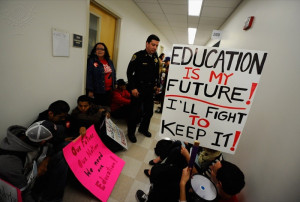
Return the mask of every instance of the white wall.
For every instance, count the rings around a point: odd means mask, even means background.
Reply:
[[[245,172],[246,178],[246,185],[243,195],[246,202],[294,202],[299,201],[300,193],[299,194],[300,178],[299,172],[300,162],[299,154],[300,130],[300,106],[299,108],[300,98],[299,90],[300,82],[300,69],[299,44],[300,29],[297,22],[299,18],[300,1],[286,0],[246,0],[239,7],[221,29],[223,32],[223,38],[220,47],[225,47],[268,51],[268,55],[252,107],[235,155],[226,155],[227,159],[236,163]],[[247,31],[242,30],[245,20],[248,16],[255,16],[253,27]],[[210,41],[207,46],[212,46],[216,41]]]
[[[5,136],[7,127],[13,124],[17,124],[27,126],[37,117],[38,113],[48,108],[49,104],[59,99],[63,99],[69,103],[72,109],[76,104],[77,97],[83,93],[85,86],[87,39],[89,11],[89,0],[0,0],[0,45],[1,49],[0,60],[0,111],[2,115],[0,126],[0,139]],[[171,51],[171,46],[168,41],[154,26],[131,0],[98,0],[98,3],[104,6],[121,18],[121,24],[120,37],[118,46],[117,71],[117,77],[127,80],[126,73],[128,64],[133,54],[137,51],[145,48],[145,43],[147,36],[153,33],[158,35],[161,40],[160,44],[164,46],[166,51]],[[83,36],[83,48],[76,48],[72,47],[72,40],[70,43],[70,57],[52,57],[52,28],[56,28],[70,33],[70,41],[75,33]]]
[[[0,138],[5,136],[7,127],[13,124],[17,124],[27,126],[37,117],[38,113],[48,108],[49,104],[59,99],[67,101],[73,109],[77,98],[83,91],[86,52],[85,48],[76,48],[72,47],[73,33],[78,34],[83,36],[85,42],[88,18],[88,0],[78,0],[74,1],[70,0],[43,0],[39,1],[33,0],[0,0],[0,45],[1,49],[0,60],[0,91],[1,95],[0,102],[1,119],[0,126]],[[70,36],[70,57],[52,57],[52,27],[69,32]]]
[[[132,0],[95,0],[100,4],[121,18],[121,26],[119,44],[118,49],[119,47],[117,66],[117,77],[127,80],[126,72],[129,62],[131,58],[134,53],[140,50],[145,49],[146,41],[147,37],[151,34],[156,34],[160,39],[160,45],[164,46],[165,53],[171,53],[172,46],[164,35],[154,26],[144,14],[137,6]]]

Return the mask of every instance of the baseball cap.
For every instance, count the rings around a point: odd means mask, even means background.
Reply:
[[[126,82],[122,79],[118,79],[117,81],[117,85],[121,86],[122,85],[126,85]]]
[[[49,121],[43,120],[45,121],[39,121],[34,123],[27,129],[25,133],[29,140],[33,142],[40,142],[42,141],[51,139],[53,136],[57,131],[57,126],[53,123]]]
[[[165,62],[170,61],[170,57],[166,57],[164,61]]]

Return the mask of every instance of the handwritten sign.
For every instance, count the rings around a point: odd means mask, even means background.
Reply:
[[[52,34],[53,56],[69,56],[69,33],[67,32],[60,31],[56,29],[52,29]]]
[[[125,164],[125,162],[109,150],[102,142],[95,130],[94,125],[87,129],[86,134],[83,138],[80,136],[74,141],[67,145],[63,150],[64,156],[69,166],[79,181],[92,193],[99,199],[102,201],[107,201],[118,178]]]
[[[192,143],[196,140],[199,141],[201,146],[233,154],[236,150],[244,126],[246,122],[263,69],[267,56],[266,52],[259,51],[228,49],[187,45],[173,45],[172,56],[168,78],[163,112],[161,121],[160,136],[186,141]]]
[[[21,191],[17,188],[5,181],[1,179],[0,180],[0,201],[10,202],[22,202]]]
[[[113,139],[113,140],[117,142],[123,147],[126,149],[128,149],[127,145],[127,141],[124,132],[113,123],[111,119],[109,119],[105,118],[106,124],[106,129],[107,135]]]

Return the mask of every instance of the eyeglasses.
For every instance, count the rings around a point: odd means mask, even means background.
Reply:
[[[105,49],[103,48],[96,48],[96,51],[105,51]]]

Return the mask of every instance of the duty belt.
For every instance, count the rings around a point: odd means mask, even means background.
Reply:
[[[149,82],[142,81],[138,82],[142,85],[145,85],[150,86],[155,84],[153,82]]]

